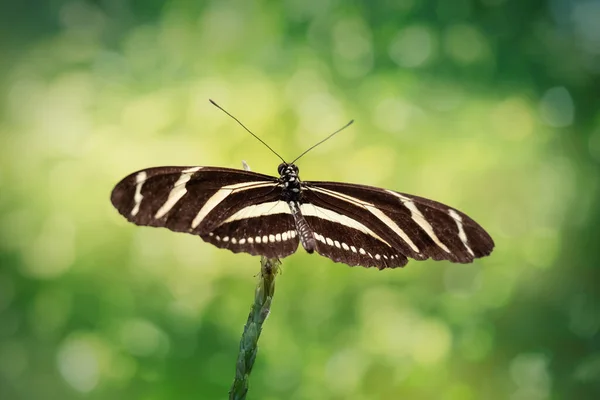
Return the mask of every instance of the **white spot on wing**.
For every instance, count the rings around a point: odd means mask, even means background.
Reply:
[[[281,240],[281,234],[279,233],[278,232],[275,236],[275,240],[278,242],[282,241]]]
[[[455,210],[451,209],[449,209],[448,213],[455,221],[457,225],[457,227],[459,231],[459,237],[465,247],[470,254],[474,257],[474,253],[468,244],[468,239],[464,230],[464,228],[462,222],[462,218]]]
[[[246,241],[246,240],[245,238],[241,238],[239,241],[240,246],[241,245],[244,245]]]
[[[194,167],[187,169],[183,170],[179,178],[175,183],[172,188],[165,203],[161,206],[155,215],[156,220],[157,219],[161,218],[168,213],[181,198],[187,193],[186,184],[191,178],[195,172],[199,171],[203,167]]]
[[[144,171],[140,171],[136,176],[136,184],[134,198],[134,207],[131,212],[131,216],[136,216],[139,211],[143,196],[141,192],[142,187],[147,177],[147,173]]]

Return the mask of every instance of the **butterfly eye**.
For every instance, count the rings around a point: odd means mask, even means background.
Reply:
[[[282,175],[284,170],[287,166],[285,163],[281,163],[281,165],[280,163],[278,167],[277,171],[278,169],[278,174],[281,175]]]

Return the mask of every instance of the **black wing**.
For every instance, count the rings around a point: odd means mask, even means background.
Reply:
[[[314,217],[306,216],[317,233],[331,239],[333,246],[326,240],[318,240],[317,252],[336,261],[354,265],[375,266],[379,268],[397,267],[406,264],[408,257],[420,260],[429,258],[467,264],[477,258],[489,255],[494,247],[494,242],[488,233],[479,225],[464,213],[440,203],[420,197],[368,186],[334,182],[304,182],[303,203],[312,205],[318,209]],[[351,241],[362,245],[366,255],[347,250],[341,245],[342,240]],[[343,215],[343,222],[335,215]],[[302,205],[308,209],[309,205]],[[340,242],[339,247],[335,242]]]
[[[111,202],[126,219],[138,225],[165,227],[173,231],[191,233],[216,246],[236,252],[244,252],[254,255],[263,255],[270,258],[282,258],[296,251],[298,244],[294,223],[287,204],[281,200],[281,189],[276,178],[248,171],[211,167],[157,167],[138,171],[128,176],[116,185],[111,194]]]

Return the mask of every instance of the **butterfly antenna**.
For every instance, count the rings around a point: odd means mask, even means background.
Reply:
[[[351,120],[344,126],[331,134],[325,138],[309,148],[301,154],[289,164],[293,164],[304,155],[314,148],[318,146],[329,139],[335,135],[348,127],[352,124],[353,124],[354,120]]]
[[[240,121],[234,116],[224,109],[211,99],[208,100],[215,106],[225,113],[234,120],[240,125],[249,133],[262,143],[278,157],[282,160],[283,163],[286,163],[284,159],[266,143],[251,131]]]

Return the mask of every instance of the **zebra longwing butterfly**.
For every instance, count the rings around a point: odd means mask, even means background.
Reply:
[[[334,261],[353,266],[376,267],[380,269],[401,267],[407,263],[408,257],[418,260],[430,259],[466,263],[490,254],[494,246],[492,238],[482,227],[464,213],[432,200],[380,188],[355,184],[320,181],[301,181],[295,163],[299,157],[291,163],[282,162],[278,167],[279,178],[243,170],[214,167],[155,167],[132,173],[117,184],[111,195],[111,202],[125,218],[137,225],[165,227],[173,231],[191,233],[220,248],[273,258],[283,258],[295,252],[300,244],[309,253],[316,252]],[[338,130],[317,145],[334,135]]]

